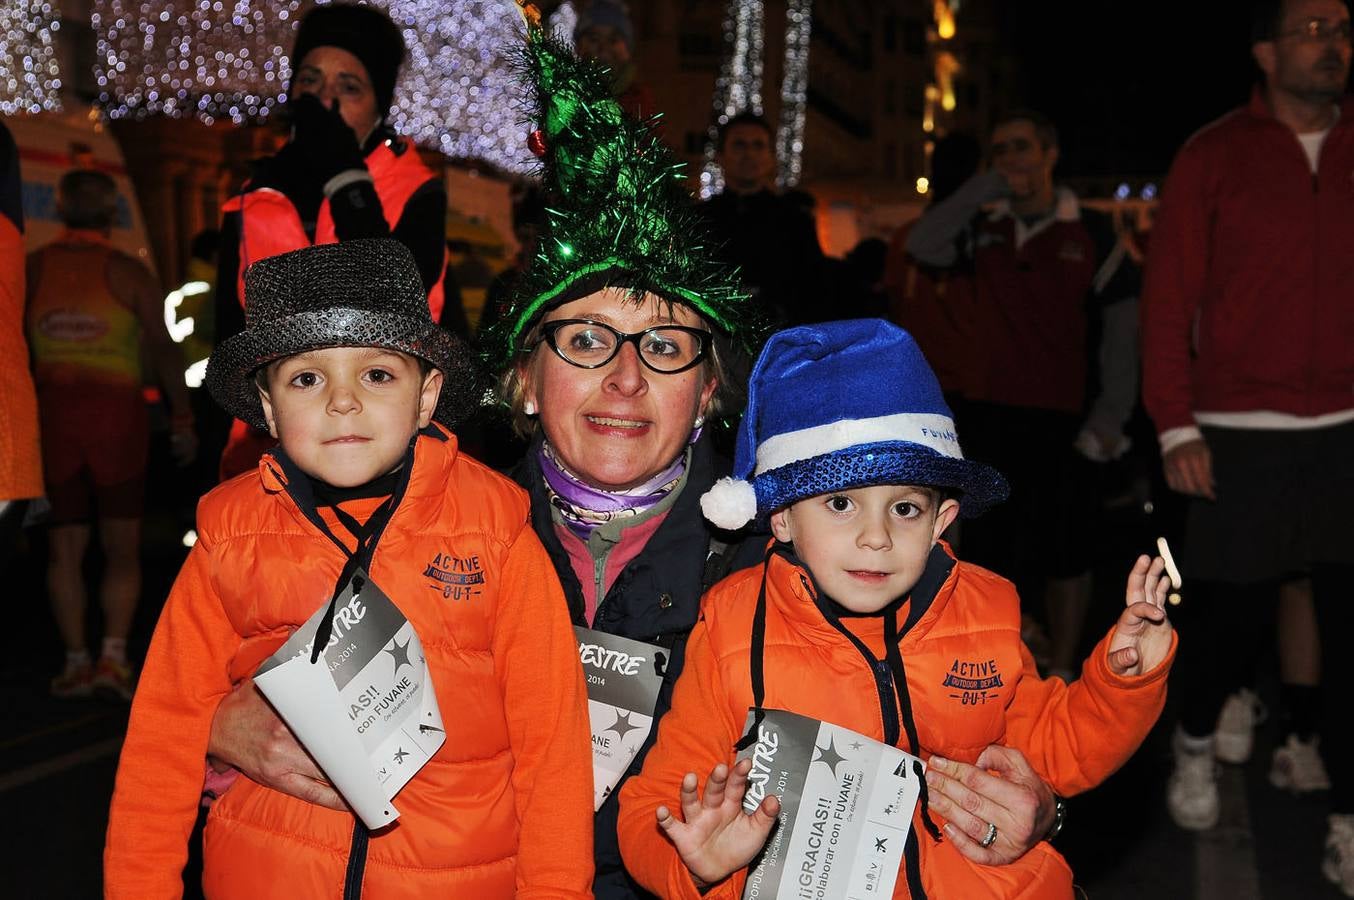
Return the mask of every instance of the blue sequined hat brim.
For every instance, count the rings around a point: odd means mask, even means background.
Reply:
[[[990,466],[970,460],[945,456],[927,447],[909,442],[896,441],[861,445],[797,461],[756,475],[751,479],[757,500],[757,515],[759,519],[803,499],[842,490],[886,484],[907,484],[952,489],[959,493],[961,515],[972,518],[1008,497],[1009,487],[1004,477]]]

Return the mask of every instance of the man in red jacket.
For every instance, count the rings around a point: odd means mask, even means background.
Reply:
[[[1354,499],[1354,297],[1354,106],[1343,96],[1351,59],[1349,11],[1341,0],[1290,0],[1276,3],[1257,22],[1253,55],[1265,78],[1248,105],[1203,128],[1181,150],[1170,173],[1157,219],[1142,309],[1145,403],[1159,431],[1167,480],[1172,488],[1191,497],[1183,571],[1193,583],[1190,601],[1209,633],[1193,638],[1182,662],[1182,722],[1169,798],[1172,814],[1183,827],[1201,829],[1216,824],[1218,809],[1210,733],[1224,699],[1251,666],[1281,579],[1310,571],[1317,608],[1325,684],[1339,685],[1337,642],[1354,633],[1354,609],[1345,596],[1354,573],[1354,528],[1348,514]],[[1331,716],[1330,696],[1322,745],[1335,793],[1325,873],[1354,896],[1354,786],[1347,777],[1352,748],[1348,716]]]
[[[917,262],[960,282],[971,272],[969,291],[949,291],[949,312],[965,322],[971,346],[963,359],[965,402],[961,416],[966,452],[1006,473],[1011,483],[1011,501],[982,520],[964,524],[962,540],[965,557],[1013,579],[1025,600],[1042,594],[1051,641],[1049,672],[1074,679],[1091,592],[1091,567],[1102,463],[1120,457],[1129,447],[1123,430],[1136,400],[1136,322],[1140,274],[1109,216],[1081,206],[1076,196],[1053,179],[1060,151],[1055,125],[1037,110],[1010,110],[997,118],[990,137],[991,168],[968,179],[947,198],[930,206],[909,232],[904,249]]]

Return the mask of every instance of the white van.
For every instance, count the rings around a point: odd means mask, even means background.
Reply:
[[[10,115],[4,119],[18,147],[22,180],[25,250],[30,252],[47,244],[60,232],[62,225],[56,214],[56,192],[59,179],[72,168],[95,168],[112,176],[117,188],[117,218],[110,238],[114,246],[140,260],[154,271],[155,265],[144,221],[117,140],[92,108],[74,106],[64,111]]]

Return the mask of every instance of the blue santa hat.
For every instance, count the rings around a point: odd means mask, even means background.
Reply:
[[[737,436],[734,477],[720,479],[700,500],[705,517],[719,527],[733,530],[805,498],[841,490],[883,484],[916,484],[951,489],[959,493],[961,513],[972,517],[1008,495],[1007,481],[992,467],[963,458],[952,416],[935,375],[909,333],[881,319],[861,319],[796,327],[773,334],[761,352],[750,378],[747,406]]]

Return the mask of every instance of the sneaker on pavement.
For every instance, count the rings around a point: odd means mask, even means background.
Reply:
[[[1253,747],[1255,730],[1264,720],[1267,714],[1264,706],[1254,692],[1244,688],[1228,697],[1220,713],[1216,727],[1214,751],[1218,761],[1234,764],[1243,764],[1249,760]]]
[[[1177,728],[1173,743],[1175,766],[1168,782],[1167,791],[1168,808],[1172,818],[1178,826],[1186,830],[1201,831],[1215,827],[1219,818],[1219,797],[1214,749],[1212,739],[1193,739]]]
[[[93,674],[92,689],[99,694],[130,702],[134,693],[134,681],[131,668],[128,664],[104,657],[99,660]]]
[[[50,692],[53,697],[60,698],[73,698],[90,696],[92,689],[93,668],[87,661],[82,664],[74,665],[68,664],[61,674],[52,679],[50,686]]]
[[[1337,885],[1347,897],[1354,898],[1354,815],[1347,814],[1343,815],[1335,814],[1328,817],[1329,829],[1326,841],[1322,870],[1327,879]]]
[[[1285,743],[1275,749],[1268,780],[1276,787],[1297,794],[1328,790],[1331,784],[1319,751],[1319,737],[1305,742],[1295,734],[1290,734]]]

